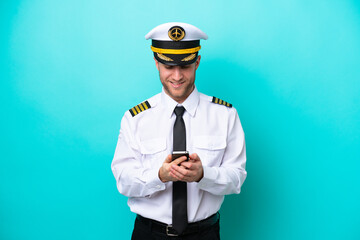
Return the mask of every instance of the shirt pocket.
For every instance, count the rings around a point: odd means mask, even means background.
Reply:
[[[227,145],[226,142],[226,137],[224,136],[195,136],[193,142],[194,152],[197,153],[201,160],[203,165],[208,166],[220,166],[221,164],[225,149]]]
[[[166,139],[164,138],[153,138],[155,139],[150,139],[144,140],[140,142],[140,149],[143,166],[147,168],[159,168],[162,164],[164,161],[166,157]]]

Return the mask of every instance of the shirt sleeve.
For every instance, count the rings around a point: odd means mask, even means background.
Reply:
[[[198,188],[216,195],[224,195],[236,193],[240,193],[241,187],[247,175],[245,168],[246,164],[246,150],[244,133],[237,112],[233,107],[229,111],[229,116],[227,134],[227,142],[223,157],[220,166],[218,167],[203,166],[204,175],[198,184]]]
[[[145,168],[142,164],[141,159],[142,156],[134,136],[134,127],[131,123],[131,117],[126,113],[121,122],[121,127],[113,160],[111,166],[112,171],[117,183],[117,187],[120,193],[128,197],[144,197],[149,196],[154,193],[165,189],[165,185],[158,177],[158,169]]]

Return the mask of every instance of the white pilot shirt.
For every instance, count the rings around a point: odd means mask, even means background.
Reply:
[[[163,183],[158,176],[159,170],[168,154],[172,154],[173,142],[173,127],[176,117],[173,111],[178,104],[163,91],[149,99],[150,108],[139,113],[133,117],[128,110],[121,121],[121,127],[114,157],[111,166],[120,193],[128,197],[128,204],[132,212],[167,224],[172,224],[172,182]],[[244,133],[237,112],[235,108],[213,103],[211,97],[198,92],[196,87],[188,98],[181,105],[186,108],[183,117],[185,124],[187,149],[190,154],[197,153],[201,160],[203,167],[203,177],[200,181],[187,184],[188,198],[188,222],[195,222],[207,218],[219,210],[226,194],[239,193],[247,174],[245,169],[246,155]]]

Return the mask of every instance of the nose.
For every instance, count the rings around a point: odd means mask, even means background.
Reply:
[[[183,77],[183,75],[180,67],[178,66],[174,67],[173,70],[174,70],[172,75],[174,80],[177,81],[181,80]]]

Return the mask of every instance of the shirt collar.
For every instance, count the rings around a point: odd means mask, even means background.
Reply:
[[[165,93],[164,88],[162,90],[161,97],[161,101],[163,104],[166,116],[171,117],[176,106],[184,106],[185,110],[193,117],[194,117],[196,112],[200,97],[200,95],[196,87],[195,87],[191,94],[188,97],[185,101],[181,104],[178,103]]]

